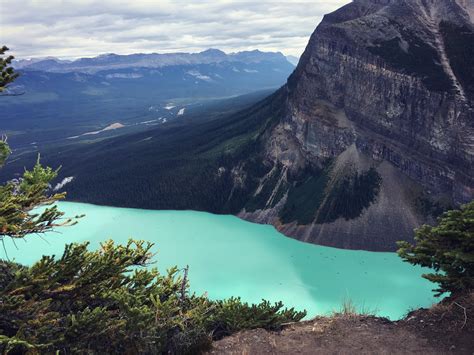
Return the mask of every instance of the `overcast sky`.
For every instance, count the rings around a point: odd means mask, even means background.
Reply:
[[[287,55],[299,56],[304,49],[310,35],[325,13],[333,11],[351,0],[273,1],[262,0],[252,1],[238,1],[216,0],[211,1],[119,0],[0,0],[0,45],[5,44],[11,48],[13,53],[18,59],[35,57],[52,56],[67,58],[94,56],[105,53],[116,53],[120,54],[162,52],[195,52],[211,48],[217,48],[227,52],[245,50],[259,49],[265,51],[280,51]]]

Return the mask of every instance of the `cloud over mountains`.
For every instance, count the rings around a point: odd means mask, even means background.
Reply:
[[[196,52],[210,47],[222,49],[228,52],[241,50],[258,49],[268,51],[281,51],[286,54],[300,55],[304,48],[311,33],[323,14],[334,10],[350,0],[276,1],[232,1],[222,0],[204,1],[192,0],[188,1],[138,0],[131,1],[113,0],[14,0],[0,0],[0,25],[2,29],[1,42],[12,48],[14,54],[19,58],[49,56],[68,58],[90,56],[110,52],[122,54],[141,52]]]

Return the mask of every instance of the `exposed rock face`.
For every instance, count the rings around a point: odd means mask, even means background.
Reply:
[[[266,177],[261,181],[279,181],[270,197],[280,196],[278,203],[267,203],[254,211],[243,210],[241,216],[256,221],[274,224],[287,235],[310,242],[339,247],[376,250],[394,250],[396,240],[411,239],[413,227],[433,220],[436,209],[469,201],[474,197],[474,23],[474,0],[357,0],[326,16],[314,32],[296,69],[284,87],[287,113],[265,138],[266,163],[279,167],[280,179]],[[322,174],[326,175],[322,192],[307,199],[321,184],[307,182]],[[309,215],[303,222],[290,209],[308,208],[301,205],[309,206]],[[299,177],[309,165],[320,172]],[[347,198],[347,186],[358,191]],[[283,178],[288,189],[281,189]],[[358,211],[347,211],[357,204]]]

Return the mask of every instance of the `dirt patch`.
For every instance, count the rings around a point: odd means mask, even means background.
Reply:
[[[474,354],[474,293],[453,298],[448,298],[428,309],[422,309],[410,312],[404,320],[398,322],[400,326],[428,339],[432,345],[455,353],[464,354]]]
[[[364,317],[335,317],[331,318],[319,318],[312,321],[289,326],[280,332],[269,332],[260,329],[243,332],[215,343],[212,354],[320,354],[343,353],[397,354],[415,353],[434,354],[442,354],[439,350],[429,345],[427,340],[416,335],[384,319]]]
[[[463,354],[473,354],[474,348],[474,293],[464,297],[453,299],[448,299],[429,309],[421,309],[410,313],[405,319],[395,322],[382,318],[349,314],[339,314],[332,317],[319,317],[310,321],[291,324],[286,326],[280,332],[271,332],[260,329],[244,331],[215,342],[211,354],[249,355],[254,354],[355,354],[444,354],[448,353]]]

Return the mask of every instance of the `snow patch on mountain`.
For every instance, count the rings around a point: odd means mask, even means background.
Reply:
[[[201,80],[208,81],[212,81],[212,80],[209,76],[201,74],[199,71],[195,70],[191,70],[186,72],[186,74],[187,74]]]
[[[113,73],[111,74],[107,74],[106,77],[108,79],[135,79],[142,78],[143,76],[142,74],[134,73]]]

